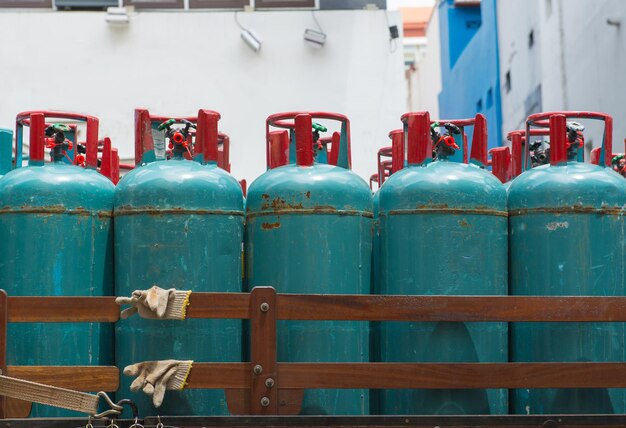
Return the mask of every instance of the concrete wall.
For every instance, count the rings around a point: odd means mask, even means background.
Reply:
[[[269,113],[291,110],[324,110],[342,112],[351,118],[353,167],[364,179],[375,171],[375,151],[387,138],[387,131],[399,126],[399,118],[405,109],[405,88],[402,48],[391,53],[385,11],[322,11],[315,14],[328,36],[324,49],[311,48],[302,39],[304,28],[316,28],[310,11],[284,11],[239,13],[239,22],[259,33],[265,42],[257,55],[243,43],[232,12],[139,12],[126,27],[106,24],[104,12],[2,11],[0,15],[0,91],[0,126],[11,128],[16,112],[32,109],[68,110],[93,114],[101,118],[101,134],[110,136],[123,157],[133,157],[133,111],[135,107],[146,107],[156,114],[194,115],[200,107],[218,110],[222,114],[221,129],[231,136],[231,159],[233,175],[250,181],[265,171],[264,122]],[[399,24],[399,13],[388,11],[390,24]]]
[[[533,95],[538,87],[540,95],[543,81],[540,41],[543,35],[543,27],[537,24],[541,18],[537,17],[543,10],[543,0],[529,0],[524,2],[518,1],[505,1],[498,4],[499,39],[500,59],[500,73],[502,108],[502,121],[504,133],[523,128],[525,119],[528,115],[543,110],[542,102],[534,102]],[[534,45],[529,46],[529,35],[532,30]],[[506,86],[507,72],[510,77],[510,90]],[[558,45],[553,48],[558,49]]]
[[[453,7],[453,0],[442,0],[439,4],[440,40],[441,50],[442,90],[439,96],[440,119],[464,118],[472,117],[477,113],[485,114],[488,122],[489,147],[501,146],[502,138],[501,126],[500,81],[498,55],[498,37],[496,13],[496,0],[482,0],[480,7]]]
[[[439,107],[438,96],[442,88],[441,75],[441,58],[439,30],[439,15],[438,8],[435,7],[426,31],[426,44],[419,53],[414,66],[414,70],[408,72],[407,80],[410,87],[410,92],[408,95],[407,103],[408,110],[415,111],[429,111],[433,118],[439,117]]]
[[[565,109],[574,110],[599,110],[614,116],[614,143],[619,151],[624,151],[623,141],[626,136],[626,102],[626,72],[626,2],[619,0],[541,0],[519,1],[499,0],[498,5],[498,24],[500,37],[501,79],[503,83],[508,70],[511,74],[511,93],[502,92],[503,126],[507,131],[523,124],[528,113],[524,108],[528,98],[537,98],[533,93],[540,83],[541,110],[548,111]],[[596,145],[600,142],[599,127],[590,126],[588,136]],[[529,49],[528,38],[531,29],[534,34],[535,45]],[[607,24],[607,19],[622,21],[620,27]]]

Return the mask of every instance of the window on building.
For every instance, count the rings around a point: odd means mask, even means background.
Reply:
[[[531,29],[528,36],[528,44],[529,48],[532,48],[534,44],[534,30]]]
[[[0,0],[0,8],[52,8],[52,0]]]
[[[493,106],[493,88],[492,90],[491,86],[487,92],[486,99],[486,108],[489,109]]]
[[[232,8],[243,9],[245,6],[250,4],[250,0],[189,0],[189,9],[203,8],[207,9],[212,8]]]
[[[315,0],[255,0],[255,8],[272,8],[279,7],[292,8],[305,7],[310,8],[315,7]]]
[[[506,72],[505,79],[505,89],[506,93],[509,93],[511,90],[511,74],[510,70]]]
[[[482,98],[478,100],[476,104],[476,111],[478,112],[482,112],[483,108],[483,103]]]
[[[60,10],[73,9],[105,9],[112,6],[118,6],[118,0],[56,0],[55,3],[56,7]]]
[[[552,6],[552,0],[545,0],[546,12],[546,16],[549,18],[551,16],[553,7]]]
[[[184,0],[124,0],[124,5],[130,5],[134,6],[139,9],[140,8],[160,9],[169,8],[184,8]]]

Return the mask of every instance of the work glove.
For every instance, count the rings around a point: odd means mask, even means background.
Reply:
[[[128,376],[136,376],[130,387],[131,391],[136,392],[140,390],[152,397],[153,404],[156,408],[162,404],[166,390],[183,390],[187,379],[191,370],[193,361],[165,360],[158,361],[150,361],[138,363],[125,367],[123,373]]]
[[[148,290],[135,290],[130,297],[117,297],[115,301],[118,305],[132,305],[132,307],[123,310],[120,315],[121,319],[125,319],[138,312],[140,317],[150,319],[174,319],[181,320],[186,318],[186,308],[189,303],[189,297],[192,291],[179,291],[173,288],[167,290],[162,289],[155,285]]]

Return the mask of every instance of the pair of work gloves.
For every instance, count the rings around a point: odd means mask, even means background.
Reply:
[[[123,373],[128,376],[136,376],[130,387],[131,391],[135,392],[140,390],[152,397],[153,405],[157,408],[162,404],[166,390],[183,390],[191,370],[193,361],[167,360],[141,362],[125,367]],[[131,307],[123,310],[120,315],[123,320],[137,313],[143,318],[152,319],[171,319],[182,320],[186,318],[186,308],[192,291],[179,291],[173,288],[167,290],[154,286],[147,290],[135,290],[130,297],[118,297],[115,302],[119,305],[131,305]]]

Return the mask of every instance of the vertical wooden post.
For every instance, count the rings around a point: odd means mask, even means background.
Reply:
[[[250,340],[251,344],[251,364],[250,413],[254,415],[278,415],[278,395],[276,329],[276,293],[273,287],[256,287],[251,291],[250,306],[251,334]]]
[[[8,300],[6,292],[0,289],[0,367],[3,375],[7,375],[6,358],[7,325],[8,315]],[[0,396],[0,419],[6,418],[6,399],[4,396]]]

